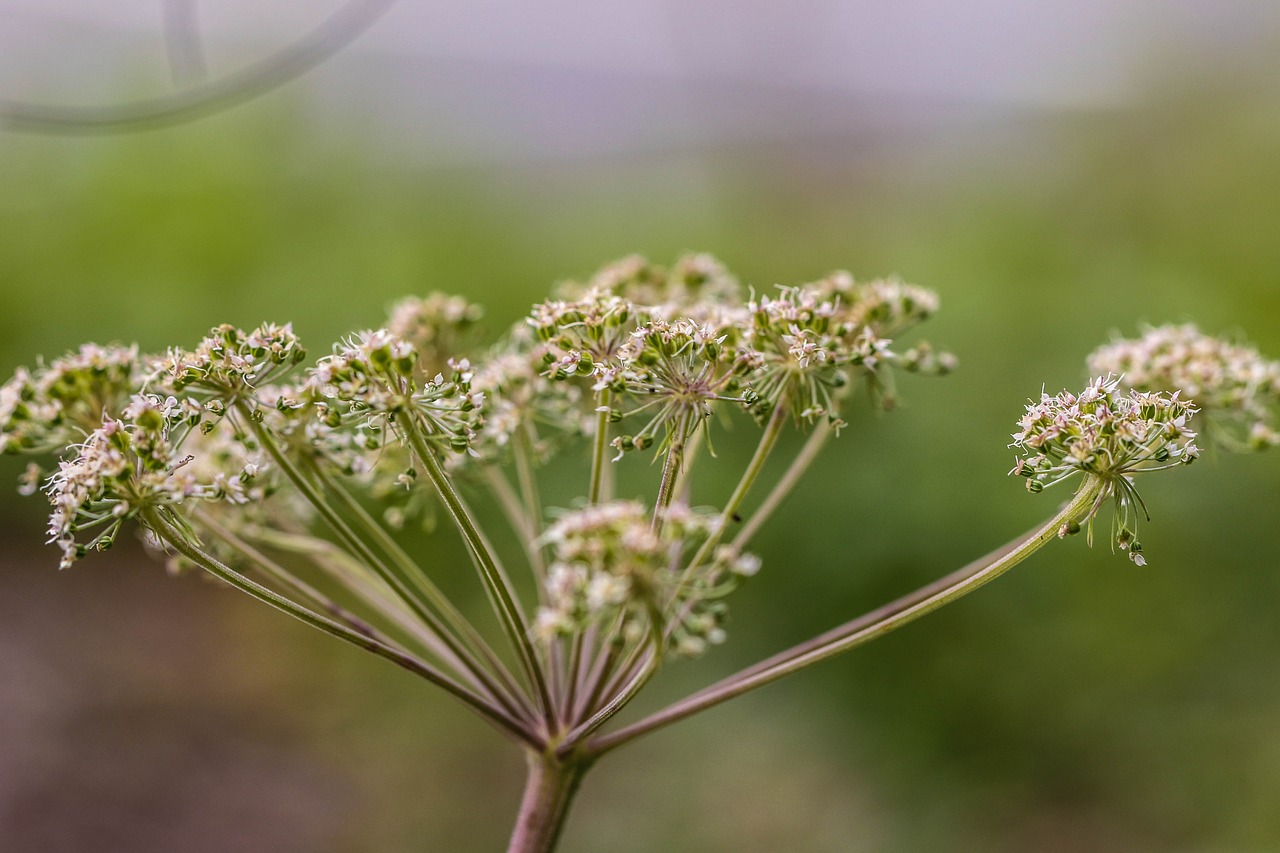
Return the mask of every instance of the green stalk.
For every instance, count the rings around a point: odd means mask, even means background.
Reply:
[[[609,407],[612,393],[606,388],[600,391],[597,397],[597,409],[603,410],[597,412],[596,430],[593,443],[592,462],[588,493],[588,505],[598,504],[601,499],[606,452],[608,444]]]
[[[203,511],[195,510],[191,515],[201,525],[226,543],[244,559],[278,583],[295,591],[328,614],[330,618],[366,636],[390,643],[374,627],[298,577],[242,539]]]
[[[402,419],[404,433],[432,483],[449,510],[471,553],[483,585],[506,633],[517,653],[540,702],[544,718],[551,723],[553,707],[543,669],[532,643],[528,625],[509,580],[498,564],[491,549],[459,494],[455,490],[436,455],[426,442],[415,419],[411,416]]]
[[[235,588],[315,628],[388,660],[442,688],[512,739],[537,748],[539,739],[521,721],[454,681],[438,669],[398,648],[340,624],[307,609],[234,571],[190,542],[181,530],[174,526],[154,508],[142,513],[143,521],[169,545],[189,560]]]
[[[734,548],[742,549],[763,524],[781,504],[794,488],[835,431],[829,422],[824,420],[813,430],[802,449],[759,507],[754,511],[733,539]]]
[[[785,426],[788,415],[788,401],[785,394],[777,403],[764,429],[752,458],[721,512],[720,522],[696,553],[686,568],[673,600],[678,601],[681,593],[693,577],[697,568],[704,563],[718,545],[749,491],[763,469]]]
[[[670,504],[674,495],[676,483],[683,464],[687,418],[683,416],[675,423],[663,468],[662,476],[653,511],[652,526],[653,530],[660,530],[663,524],[663,514]]]
[[[495,652],[485,639],[444,593],[433,583],[422,569],[345,488],[328,476],[319,465],[311,464],[310,468],[326,489],[335,494],[363,531],[390,560],[402,577],[420,591],[462,641],[481,656],[512,696],[520,696],[520,690]]]
[[[887,605],[714,684],[631,725],[592,741],[588,751],[597,756],[652,731],[765,685],[882,636],[975,590],[1005,573],[1056,537],[1065,524],[1084,521],[1095,509],[1099,497],[1108,486],[1101,478],[1089,477],[1061,511],[1027,535],[943,578]]]
[[[302,534],[293,534],[258,528],[250,535],[260,543],[293,553],[306,555],[322,570],[358,599],[396,625],[424,649],[454,670],[478,691],[488,696],[493,696],[467,667],[436,634],[423,625],[384,582],[340,547],[329,541]],[[202,513],[195,516],[204,524],[209,523]]]
[[[542,551],[543,546],[538,541],[544,523],[542,506],[534,466],[534,445],[532,433],[533,426],[526,422],[521,425],[515,437],[514,458],[518,484],[529,522],[529,540],[528,545],[531,563],[534,573],[540,584],[545,576],[545,561]]]
[[[662,660],[662,647],[665,641],[664,630],[665,621],[654,602],[649,602],[647,608],[650,625],[649,638],[649,652],[646,656],[643,667],[628,681],[624,687],[611,695],[609,700],[590,717],[566,734],[556,749],[557,757],[564,758],[570,756],[581,743],[627,705],[638,693],[658,669]]]
[[[554,756],[527,750],[528,776],[513,833],[509,842],[508,853],[550,853],[555,847],[562,831],[572,802],[590,762],[583,760],[563,761]]]
[[[411,592],[409,583],[389,565],[380,559],[369,546],[328,503],[308,478],[281,449],[267,430],[254,418],[246,403],[238,401],[236,405],[263,447],[280,469],[329,526],[356,556],[376,571],[425,625],[429,627],[485,686],[490,693],[501,700],[505,708],[516,717],[524,715],[523,701],[513,697],[508,697],[485,669],[447,628],[431,610]],[[335,494],[342,495],[342,490],[336,490]],[[506,673],[504,667],[498,672]]]

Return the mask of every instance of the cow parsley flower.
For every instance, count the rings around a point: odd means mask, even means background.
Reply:
[[[727,547],[719,549],[711,565],[702,570],[695,584],[682,584],[682,554],[708,537],[719,522],[717,516],[674,505],[663,511],[663,524],[656,527],[644,505],[637,501],[614,501],[567,512],[548,528],[542,539],[554,550],[544,586],[544,606],[539,610],[534,629],[544,640],[556,635],[570,635],[590,625],[621,619],[623,635],[638,637],[647,631],[661,633],[669,617],[675,616],[675,630],[664,641],[674,653],[689,656],[701,653],[707,645],[723,642],[726,609],[721,599],[742,579],[759,570],[759,559]]]
[[[1116,544],[1138,565],[1146,564],[1136,537],[1138,511],[1147,516],[1144,502],[1132,484],[1135,474],[1179,466],[1194,461],[1200,453],[1188,424],[1198,408],[1180,398],[1179,393],[1122,391],[1116,377],[1097,377],[1078,395],[1065,391],[1053,396],[1043,393],[1039,402],[1029,402],[1011,444],[1021,455],[1011,473],[1026,478],[1028,490],[1034,493],[1081,475],[1099,479],[1103,487],[1089,515],[1089,538],[1092,542],[1092,521],[1105,498],[1114,497],[1113,535]],[[1064,528],[1063,535],[1075,531]]]
[[[1179,392],[1200,408],[1207,420],[1206,435],[1233,450],[1260,450],[1280,443],[1280,435],[1275,428],[1275,416],[1280,404],[1280,362],[1265,359],[1251,346],[1203,334],[1193,324],[1150,327],[1137,339],[1118,339],[1096,350],[1088,359],[1090,372],[1120,375],[1123,385],[1144,391]]]

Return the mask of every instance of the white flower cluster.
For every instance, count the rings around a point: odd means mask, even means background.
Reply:
[[[889,335],[902,332],[936,312],[938,299],[930,291],[894,280],[857,283],[846,273],[837,273],[807,286],[779,288],[776,295],[745,299],[738,284],[717,261],[703,254],[681,258],[669,271],[632,256],[605,268],[586,284],[563,287],[564,298],[536,305],[527,323],[536,340],[543,375],[556,380],[580,380],[587,400],[609,391],[612,422],[643,415],[645,420],[611,440],[619,451],[667,446],[678,435],[687,438],[711,414],[716,402],[744,405],[761,421],[782,401],[795,418],[810,421],[825,417],[838,426],[842,392],[854,378],[864,378],[886,405],[893,403],[887,364],[900,364],[911,371],[945,373],[954,367],[954,358],[922,344],[900,356],[889,349]]]
[[[49,525],[50,542],[56,542],[63,551],[63,569],[92,549],[110,548],[123,521],[149,509],[165,508],[191,500],[222,502],[241,505],[266,499],[265,489],[257,481],[261,466],[222,444],[214,451],[215,441],[190,429],[201,420],[203,408],[197,401],[137,393],[119,418],[108,418],[79,445],[74,446],[75,454],[61,461],[58,470],[49,479],[46,490],[53,508]],[[88,541],[81,541],[80,533],[98,530]]]
[[[318,407],[322,418],[329,419],[331,427],[350,423],[363,433],[378,434],[404,425],[396,423],[399,417],[420,417],[429,440],[462,451],[469,449],[479,422],[479,410],[484,402],[484,394],[471,388],[473,373],[468,359],[448,360],[448,374],[438,373],[428,378],[419,378],[417,353],[412,344],[384,329],[360,333],[347,340],[309,372],[304,388],[323,404]]]
[[[1170,468],[1194,461],[1200,453],[1188,424],[1197,409],[1174,393],[1122,391],[1116,377],[1097,377],[1078,396],[1066,391],[1029,403],[1010,444],[1022,454],[1011,474],[1026,478],[1028,490],[1035,493],[1081,474],[1100,478],[1105,485],[1098,504],[1110,493],[1116,502],[1116,542],[1138,564],[1146,563],[1135,538],[1137,509],[1144,506],[1132,483],[1133,474]]]
[[[128,399],[140,382],[141,366],[137,347],[87,345],[31,372],[21,368],[0,389],[0,452],[44,452],[57,451],[78,440],[100,425],[105,413],[111,412]]]
[[[449,358],[461,358],[467,340],[483,316],[481,307],[458,296],[435,292],[423,297],[408,297],[396,303],[391,310],[386,327],[391,334],[410,343],[417,352],[420,371],[426,375],[433,375],[446,369]]]
[[[305,358],[305,352],[292,330],[291,324],[280,325],[267,323],[247,333],[231,325],[217,326],[192,350],[171,349],[165,356],[154,361],[151,385],[155,390],[177,394],[191,391],[217,395],[229,399],[239,398],[287,373]]]
[[[1280,435],[1274,427],[1276,411],[1280,406],[1280,361],[1265,360],[1254,347],[1202,334],[1193,324],[1148,327],[1138,339],[1118,339],[1096,350],[1088,359],[1090,372],[1120,375],[1125,386],[1145,391],[1180,392],[1199,407],[1207,419],[1206,435],[1233,450],[1260,450],[1280,443]]]
[[[755,573],[760,566],[757,557],[722,548],[691,594],[676,596],[683,570],[682,554],[714,532],[718,519],[713,515],[698,513],[677,504],[662,513],[662,524],[655,526],[644,506],[637,501],[614,501],[567,513],[550,526],[542,539],[553,548],[554,560],[548,569],[544,591],[547,604],[539,610],[534,630],[545,640],[557,635],[572,635],[593,623],[600,624],[619,616],[624,622],[624,633],[636,636],[646,630],[662,632],[668,619],[675,616],[679,626],[669,641],[677,654],[694,655],[723,640],[724,605],[719,599],[741,578]]]

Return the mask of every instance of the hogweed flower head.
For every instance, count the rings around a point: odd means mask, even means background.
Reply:
[[[385,329],[361,332],[337,347],[335,353],[320,360],[308,375],[306,388],[325,402],[318,409],[319,416],[330,426],[351,426],[365,437],[365,447],[381,447],[380,436],[407,426],[397,419],[414,417],[422,422],[428,440],[456,451],[469,450],[485,395],[470,388],[473,374],[469,360],[449,360],[445,371],[421,379],[418,374],[418,359],[414,345]]]
[[[285,375],[305,359],[306,354],[289,324],[266,323],[249,332],[228,324],[216,327],[192,350],[171,349],[165,356],[154,361],[147,389],[161,393],[178,394],[192,393],[226,401],[236,400],[252,394],[253,389],[268,384]]]
[[[0,452],[19,453],[44,453],[61,450],[99,427],[107,414],[116,411],[140,387],[142,368],[137,347],[86,345],[32,371],[19,369],[11,379],[0,387]]]
[[[657,319],[641,324],[621,348],[614,363],[597,371],[596,389],[609,389],[632,400],[638,405],[624,416],[643,415],[649,419],[636,433],[620,436],[613,443],[621,451],[646,446],[661,432],[660,450],[672,441],[685,441],[712,413],[716,401],[750,405],[759,397],[743,384],[757,363],[748,351],[735,346],[736,330],[700,324],[688,319],[673,322]]]
[[[1275,427],[1276,412],[1280,407],[1280,361],[1266,360],[1254,347],[1203,334],[1193,324],[1148,327],[1138,339],[1118,339],[1093,351],[1088,360],[1090,372],[1111,373],[1121,377],[1123,385],[1144,391],[1179,392],[1198,406],[1207,420],[1206,435],[1233,450],[1260,450],[1280,443],[1280,436]]]
[[[726,548],[700,574],[700,583],[678,594],[684,553],[708,537],[718,526],[718,516],[675,505],[662,510],[663,525],[651,525],[651,514],[639,501],[613,501],[565,513],[548,528],[542,539],[554,549],[545,584],[546,604],[539,611],[534,629],[543,639],[580,632],[591,624],[606,624],[615,618],[621,623],[621,636],[640,637],[647,631],[660,635],[670,616],[678,617],[671,637],[663,640],[676,655],[695,655],[726,638],[722,625],[726,611],[721,598],[742,578],[754,574],[759,568],[758,558]]]
[[[467,354],[467,345],[483,316],[483,308],[461,297],[436,292],[423,297],[409,297],[401,300],[393,306],[386,327],[391,334],[411,344],[416,351],[420,372],[430,377],[446,369],[450,359],[460,358]]]
[[[1028,403],[1011,444],[1021,455],[1011,473],[1025,478],[1028,490],[1034,493],[1081,475],[1098,479],[1104,486],[1088,518],[1090,542],[1092,538],[1092,520],[1108,495],[1114,498],[1113,532],[1115,541],[1139,566],[1146,563],[1136,537],[1138,512],[1146,513],[1145,505],[1132,483],[1136,474],[1188,464],[1197,458],[1196,434],[1187,426],[1198,408],[1180,398],[1179,393],[1122,391],[1118,377],[1097,377],[1078,395],[1066,391]],[[1064,527],[1063,535],[1075,531]]]
[[[203,407],[194,401],[138,393],[118,418],[108,418],[76,448],[75,456],[63,460],[48,481],[46,491],[53,508],[49,527],[50,541],[58,544],[63,552],[62,567],[67,567],[91,549],[102,550],[111,546],[123,521],[149,510],[166,509],[194,500],[243,504],[264,499],[265,493],[257,486],[262,464],[221,448],[216,451],[198,447],[204,437],[192,429],[203,418]],[[99,531],[86,542],[80,534],[95,530]]]

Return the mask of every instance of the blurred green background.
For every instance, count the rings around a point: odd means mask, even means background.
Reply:
[[[759,289],[847,267],[860,277],[894,273],[940,292],[944,310],[918,334],[957,352],[962,368],[946,380],[901,379],[902,407],[881,417],[863,411],[757,542],[766,569],[734,597],[730,643],[698,662],[673,664],[637,705],[649,708],[926,582],[1005,541],[1054,509],[1055,495],[1031,497],[1009,477],[1008,436],[1027,396],[1081,383],[1086,352],[1141,322],[1195,321],[1208,331],[1240,333],[1280,357],[1280,89],[1270,66],[1218,74],[1167,67],[1125,108],[1026,110],[949,135],[890,140],[816,136],[567,161],[447,165],[358,127],[313,134],[304,103],[282,95],[185,127],[105,139],[0,135],[0,364],[3,373],[89,340],[190,345],[214,322],[292,321],[317,356],[341,333],[377,324],[396,296],[442,288],[484,303],[496,333],[556,282],[633,251],[667,262],[686,249],[709,250]],[[866,648],[638,742],[594,769],[569,821],[565,851],[855,850],[1242,851],[1280,850],[1280,535],[1280,457],[1209,454],[1196,466],[1148,485],[1147,569],[1077,540],[1053,545],[1000,583]],[[197,578],[171,579],[136,548],[120,548],[61,574],[43,540],[41,501],[0,497],[0,833],[15,850],[481,851],[502,847],[523,781],[521,757],[469,716],[410,678]],[[716,441],[722,458],[746,460],[750,437],[740,429]],[[13,482],[22,466],[2,459],[0,481]]]

